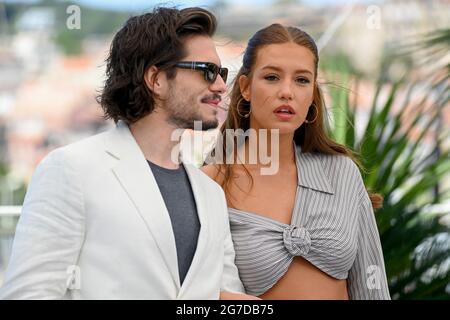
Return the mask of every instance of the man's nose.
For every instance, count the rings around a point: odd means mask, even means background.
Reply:
[[[226,92],[226,84],[220,74],[218,74],[215,80],[210,86],[210,90],[216,92],[217,92],[222,94]]]

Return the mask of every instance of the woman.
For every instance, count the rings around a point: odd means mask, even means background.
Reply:
[[[261,175],[261,169],[268,166],[259,160],[255,163],[219,164],[205,166],[202,170],[223,187],[229,207],[230,224],[236,253],[236,264],[247,293],[265,299],[390,299],[380,241],[373,210],[380,205],[382,198],[375,194],[369,196],[365,188],[355,159],[349,149],[331,140],[326,134],[323,99],[317,83],[318,53],[314,40],[305,32],[297,28],[274,24],[257,32],[250,40],[232,90],[228,116],[221,129],[222,134],[228,129],[241,129],[246,130],[279,129],[279,152],[278,171],[271,175]],[[255,148],[248,137],[242,145],[233,150],[242,150],[247,156]],[[227,152],[226,134],[223,134],[223,151]],[[260,148],[264,140],[259,140],[256,148]],[[272,145],[262,146],[270,149]]]

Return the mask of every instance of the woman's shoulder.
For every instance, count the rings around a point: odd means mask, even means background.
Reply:
[[[325,174],[326,174],[333,184],[349,184],[360,187],[364,185],[362,177],[361,170],[357,163],[350,157],[346,155],[342,154],[330,154],[318,153],[316,159],[321,162]]]
[[[321,161],[325,169],[334,170],[338,169],[341,173],[345,172],[346,173],[357,174],[361,173],[359,167],[355,161],[350,157],[346,155],[342,154],[335,154],[315,153],[316,157]]]

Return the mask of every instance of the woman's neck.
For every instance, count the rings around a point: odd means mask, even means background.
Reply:
[[[277,170],[290,167],[295,163],[295,159],[293,142],[294,134],[279,134],[270,130],[261,131],[256,129],[256,135],[248,137],[244,145],[245,146],[245,161],[241,161],[250,169],[270,168],[278,168]],[[244,151],[241,147],[241,152]]]

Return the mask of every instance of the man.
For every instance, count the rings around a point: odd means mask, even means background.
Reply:
[[[107,66],[105,87],[99,99],[106,117],[114,120],[118,126],[112,130],[51,152],[36,169],[29,187],[16,233],[11,259],[0,294],[1,299],[210,299],[232,297],[243,290],[234,261],[234,251],[229,229],[226,202],[220,187],[194,166],[173,163],[171,153],[177,142],[171,140],[172,131],[181,128],[193,128],[195,120],[202,121],[203,130],[216,127],[218,123],[216,116],[218,105],[225,90],[227,70],[222,68],[212,38],[216,28],[216,19],[210,12],[199,8],[176,9],[158,8],[151,13],[130,18],[113,40]]]

